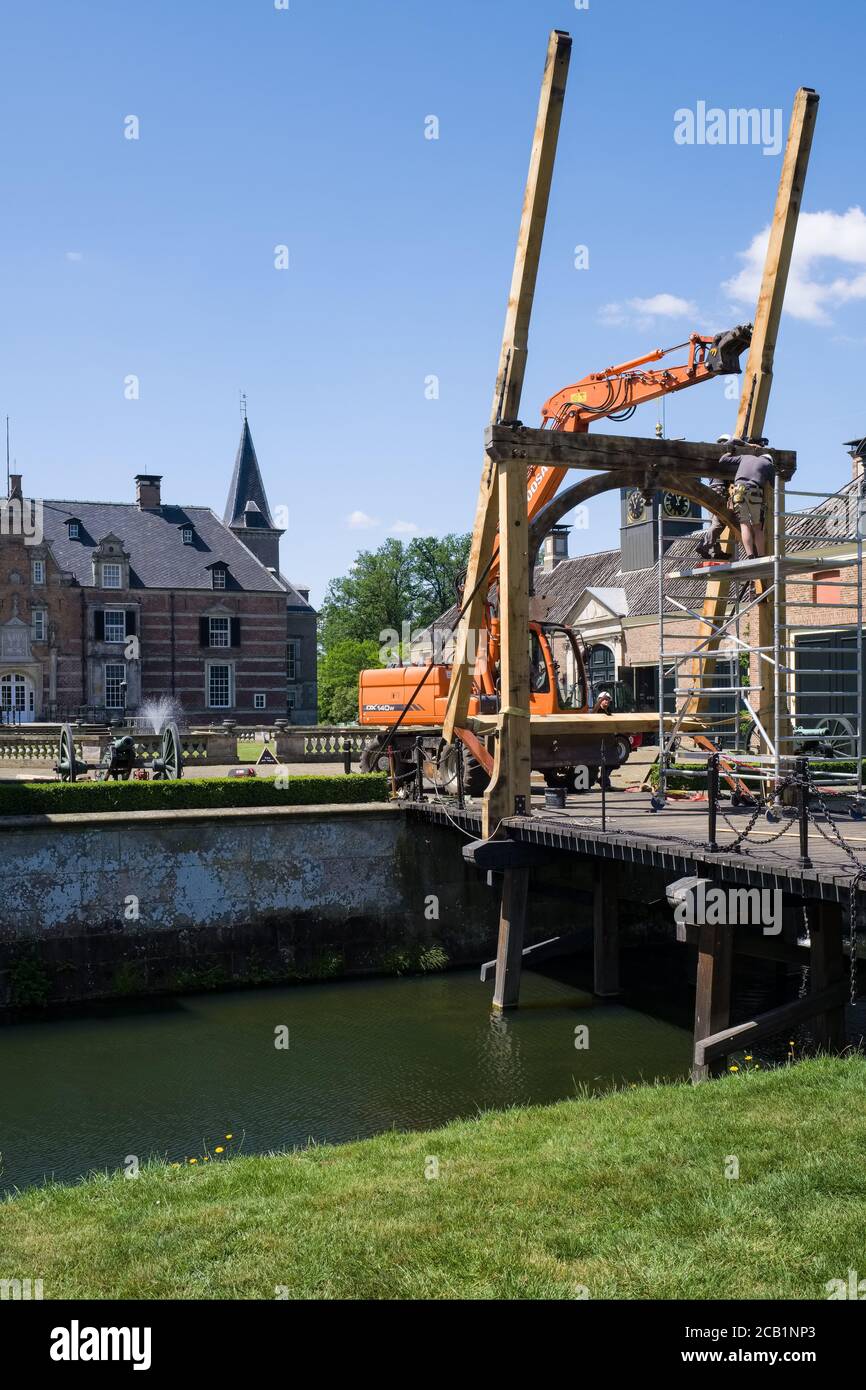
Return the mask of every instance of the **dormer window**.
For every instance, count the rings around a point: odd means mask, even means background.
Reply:
[[[184,545],[192,545],[194,540],[194,529],[190,526],[183,526],[181,529],[181,536]]]
[[[81,532],[80,523],[77,519],[70,519],[67,521],[68,537],[71,540],[76,540],[80,539]]]
[[[101,565],[101,575],[102,587],[108,589],[120,589],[122,586],[122,567],[119,563],[111,562],[103,562]]]
[[[226,587],[226,569],[223,567],[214,567],[212,571],[212,586],[214,590],[224,590]]]

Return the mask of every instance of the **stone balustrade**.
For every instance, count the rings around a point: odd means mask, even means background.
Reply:
[[[268,746],[281,764],[341,762],[346,748],[351,749],[352,762],[357,762],[368,732],[357,727],[301,726],[256,727],[227,725],[190,730],[180,733],[185,766],[238,764],[237,739],[252,740],[258,732],[270,733]],[[0,765],[49,768],[54,767],[59,755],[59,725],[31,731],[21,727],[0,730]],[[122,730],[80,730],[73,727],[76,756],[90,765],[97,766],[105,748]],[[137,757],[147,766],[161,753],[161,735],[133,731]]]

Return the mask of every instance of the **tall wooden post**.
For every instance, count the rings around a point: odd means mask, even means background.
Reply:
[[[502,1010],[518,1006],[522,972],[522,954],[527,914],[529,869],[524,867],[504,870],[493,1002],[493,1007]]]
[[[569,34],[553,30],[549,40],[518,239],[490,420],[518,418],[528,350],[528,334],[569,66],[572,42]],[[454,728],[465,723],[486,595],[486,582],[473,592],[493,554],[498,516],[496,470],[485,455],[464,591],[470,601],[458,630],[443,733],[446,742],[453,742]],[[526,507],[526,483],[524,470],[524,511]]]
[[[735,432],[737,436],[761,437],[764,429],[772,384],[774,356],[820,96],[810,88],[800,88],[795,96],[756,311],[752,340],[744,374]],[[707,624],[700,629],[699,642],[723,622],[730,591],[730,576],[721,576],[707,583],[702,615]],[[759,659],[762,676],[758,710],[762,725],[770,733],[774,723],[774,695],[769,664]],[[757,645],[764,648],[773,647],[774,595],[770,594],[757,606]],[[707,706],[709,696],[696,696],[689,699],[689,713],[702,712]],[[707,687],[715,662],[706,658],[697,685]],[[766,554],[772,553],[772,520],[769,510],[765,530]],[[724,549],[730,550],[732,534],[727,529],[720,538]],[[719,639],[710,640],[707,651],[715,651]],[[768,587],[758,581],[756,597]],[[695,667],[701,672],[700,660]]]
[[[493,775],[482,806],[482,833],[485,839],[495,835],[501,821],[521,810],[529,811],[531,767],[529,704],[529,560],[525,462],[512,459],[498,465],[500,551],[501,703]],[[509,1008],[518,1005],[528,899],[528,868],[504,869],[494,997],[494,1007]]]
[[[482,817],[482,832],[485,838],[492,836],[502,820],[519,812],[522,804],[524,814],[529,812],[531,767],[529,695],[529,552],[526,486],[527,469],[524,461],[511,459],[497,465],[499,485],[500,575],[500,671],[501,705],[492,779],[484,798]]]
[[[594,979],[593,992],[600,997],[610,997],[620,993],[619,977],[619,927],[617,881],[617,865],[596,858],[593,862],[593,923]]]
[[[698,930],[698,953],[694,1032],[694,1041],[697,1042],[728,1027],[730,1020],[733,930],[731,926],[702,924]],[[692,1064],[692,1080],[696,1083],[723,1069],[723,1058],[708,1064]]]

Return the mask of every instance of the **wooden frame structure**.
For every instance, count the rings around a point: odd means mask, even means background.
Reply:
[[[740,534],[736,519],[701,479],[724,476],[718,445],[529,429],[517,423],[526,365],[528,333],[571,51],[571,36],[554,30],[549,41],[505,325],[465,585],[467,604],[457,635],[443,734],[449,744],[466,722],[473,674],[468,658],[473,636],[480,631],[486,593],[484,580],[494,557],[498,524],[500,619],[500,699],[493,773],[483,804],[482,832],[486,841],[502,834],[503,821],[530,813],[529,598],[535,557],[542,539],[563,515],[588,498],[613,488],[636,487],[649,494],[665,488],[683,494],[726,521],[725,542]],[[817,110],[818,94],[804,87],[796,94],[735,433],[755,438],[763,428],[772,380],[773,358]],[[528,866],[518,858],[504,867],[494,1003],[499,1009],[517,1005],[528,897]],[[701,1028],[707,1037],[726,1025],[730,949],[712,928],[714,941],[702,937],[706,1006]],[[616,951],[608,939],[617,913],[610,907],[611,887],[599,873],[594,914],[597,984],[603,994],[617,989]],[[529,526],[525,474],[530,463],[568,467],[593,473],[556,496]],[[708,583],[703,612],[709,634],[718,627],[728,599],[728,584],[722,579]],[[773,451],[779,475],[788,479],[797,465],[793,453]],[[761,616],[762,631],[773,628],[773,612]]]

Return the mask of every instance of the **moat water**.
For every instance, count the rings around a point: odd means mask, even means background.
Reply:
[[[582,966],[561,966],[559,976],[525,972],[521,1008],[502,1017],[490,1014],[491,984],[481,985],[476,971],[171,998],[0,1027],[0,1188],[7,1191],[48,1180],[75,1181],[92,1170],[121,1170],[129,1159],[202,1160],[220,1146],[228,1153],[261,1153],[365,1137],[387,1130],[418,1130],[490,1109],[571,1098],[581,1089],[598,1090],[642,1080],[683,1078],[688,1072],[690,1048],[687,1014],[665,1021],[644,1011],[633,994],[613,1003],[593,1000]],[[574,1046],[581,1026],[588,1026],[588,1048]]]

